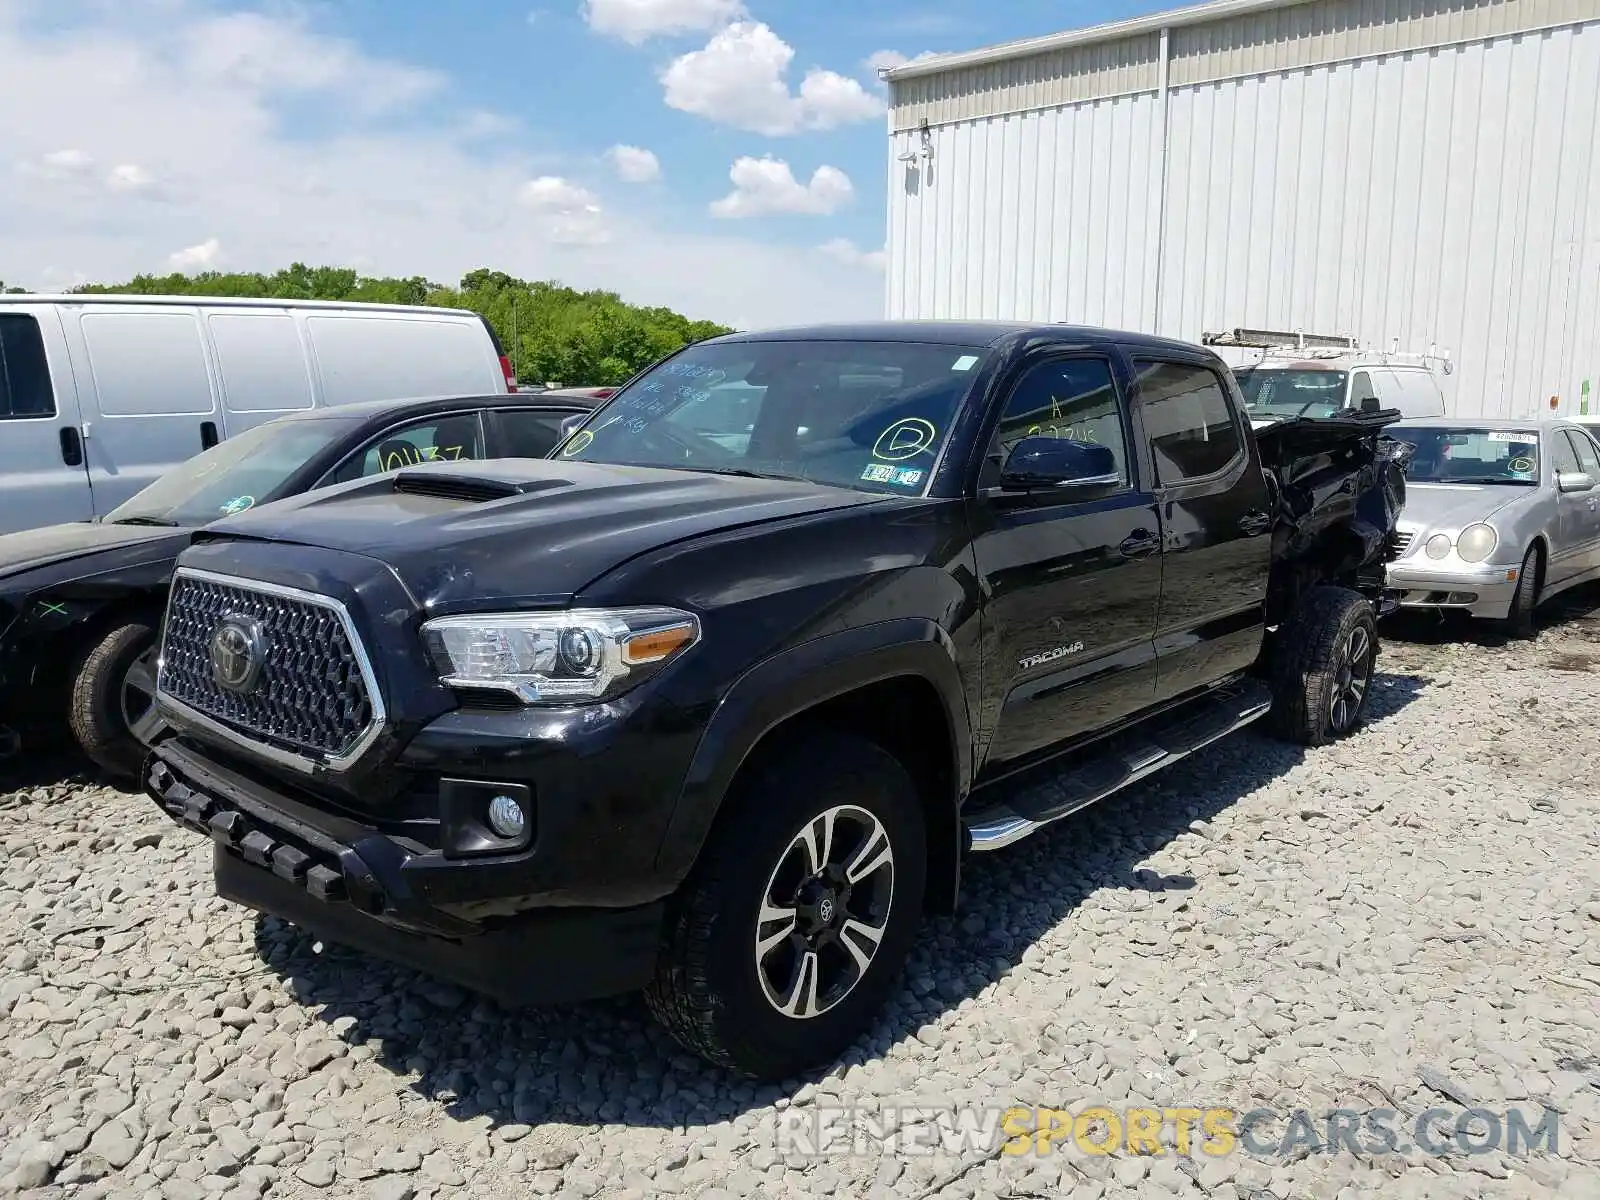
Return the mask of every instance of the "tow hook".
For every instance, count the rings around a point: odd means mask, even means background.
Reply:
[[[1398,611],[1401,607],[1400,600],[1401,592],[1397,589],[1384,588],[1374,603],[1376,617],[1380,619],[1388,616]]]

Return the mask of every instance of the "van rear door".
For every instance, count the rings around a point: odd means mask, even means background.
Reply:
[[[51,305],[15,306],[9,304],[0,309],[0,534],[64,522],[88,520],[94,513],[80,430],[77,394],[58,314]]]
[[[323,403],[331,406],[369,400],[504,393],[506,386],[493,340],[479,319],[451,314],[430,315],[425,308],[416,313],[373,314],[316,312],[306,317],[305,324],[321,386]]]
[[[197,310],[184,306],[86,305],[64,309],[64,320],[75,363],[82,363],[85,445],[96,510],[102,515],[127,500],[167,470],[221,440],[220,415]]]

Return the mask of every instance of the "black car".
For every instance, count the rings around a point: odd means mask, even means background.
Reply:
[[[153,708],[155,639],[174,560],[196,529],[218,518],[324,486],[345,483],[426,461],[546,455],[561,438],[564,426],[580,420],[600,401],[580,393],[544,394],[537,396],[495,395],[368,402],[311,410],[248,429],[176,467],[99,521],[64,524],[0,536],[0,753],[20,747],[22,725],[39,731],[66,715],[72,733],[89,757],[114,776],[137,779],[147,737],[157,721]]]
[[[653,1011],[685,1045],[721,1064],[774,1079],[830,1059],[862,1032],[894,985],[924,912],[953,912],[965,855],[1000,848],[1259,719],[1302,745],[1342,738],[1361,722],[1379,649],[1375,622],[1405,483],[1383,430],[1397,412],[1287,421],[1252,435],[1232,373],[1212,352],[1176,341],[1064,326],[891,323],[727,336],[693,345],[624,386],[546,461],[426,465],[335,492],[303,496],[204,530],[180,559],[166,619],[157,705],[172,729],[154,745],[146,787],[167,814],[214,839],[218,894],[338,940],[450,977],[509,1002],[566,1000],[643,988]]]

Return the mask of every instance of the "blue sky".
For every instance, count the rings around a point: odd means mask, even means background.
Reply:
[[[872,64],[1095,24],[1165,7],[1147,0],[851,3],[841,0],[268,0],[9,0],[0,18],[0,278],[38,290],[168,268],[270,269],[296,258],[450,281],[477,265],[619,293],[744,326],[881,312],[887,161],[884,93]]]

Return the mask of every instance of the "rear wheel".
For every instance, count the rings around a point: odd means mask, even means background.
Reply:
[[[1376,620],[1370,604],[1360,593],[1344,588],[1327,586],[1314,589],[1306,596],[1293,618],[1280,630],[1273,682],[1272,726],[1279,737],[1308,746],[1323,745],[1349,735],[1360,723],[1367,708],[1378,651]]]
[[[1525,640],[1534,637],[1536,632],[1534,618],[1542,589],[1543,575],[1543,559],[1539,548],[1536,544],[1528,550],[1523,559],[1514,593],[1506,616],[1499,624],[1508,637]]]
[[[918,794],[905,768],[878,745],[853,736],[817,730],[744,773],[727,799],[730,819],[721,822],[675,901],[656,978],[645,993],[650,1009],[683,1045],[719,1065],[766,1080],[785,1079],[832,1060],[861,1035],[884,1004],[909,954],[921,917],[926,870],[925,828]]]
[[[82,658],[73,676],[68,715],[71,731],[85,754],[108,774],[121,781],[138,779],[146,751],[145,742],[160,727],[154,706],[157,635],[153,621],[135,617],[104,632]]]

